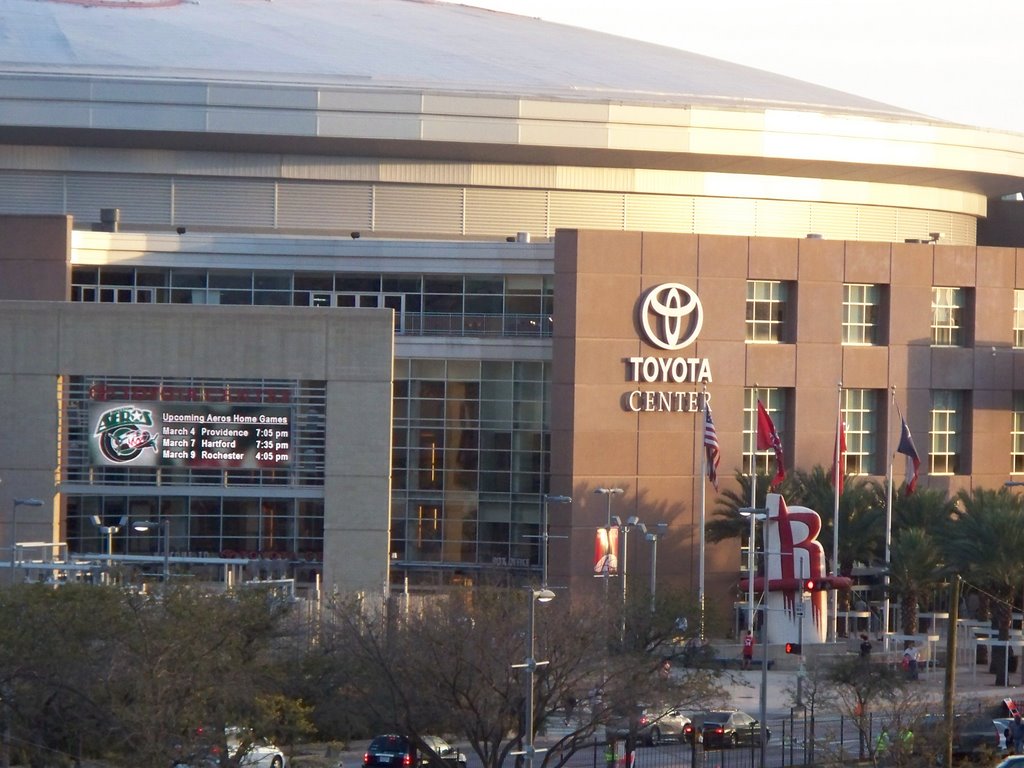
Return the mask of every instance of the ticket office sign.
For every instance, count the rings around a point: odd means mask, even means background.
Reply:
[[[238,468],[259,469],[290,466],[291,461],[290,408],[260,405],[211,404],[117,403],[96,403],[90,410],[90,452],[93,464],[101,466],[164,466],[204,468]]]

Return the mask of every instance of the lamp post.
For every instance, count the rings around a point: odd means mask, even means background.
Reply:
[[[763,626],[764,630],[761,643],[762,653],[761,687],[759,701],[759,717],[761,749],[760,754],[760,768],[764,768],[765,764],[766,723],[767,667],[768,637],[767,633],[768,625],[769,570],[767,559],[767,546],[764,550],[764,586],[762,591],[763,611]],[[748,573],[748,583],[750,591],[750,607],[749,632],[753,633],[753,597],[754,587],[753,556],[756,538],[756,522],[768,520],[768,509],[748,507],[737,510],[742,516],[749,517],[751,526],[749,563],[751,564]]]
[[[533,760],[536,753],[547,751],[543,749],[537,750],[534,746],[534,720],[535,716],[534,703],[535,694],[534,685],[534,678],[536,667],[548,664],[548,661],[536,661],[535,656],[535,606],[537,602],[546,603],[554,599],[556,593],[546,588],[538,589],[528,588],[529,592],[528,649],[528,655],[523,664],[517,664],[512,667],[526,669],[526,689],[524,719],[524,728],[526,732],[526,744],[523,752],[515,752],[511,754],[524,756],[526,768],[533,768]]]
[[[640,522],[637,516],[630,516],[624,523],[617,515],[611,518],[622,534],[622,566],[621,570],[622,588],[622,612],[620,634],[620,642],[625,643],[627,601],[628,559],[628,535],[631,529],[639,526]]]
[[[606,520],[605,531],[608,538],[607,545],[608,549],[604,556],[603,572],[605,584],[605,595],[607,599],[609,592],[610,566],[611,549],[610,536],[610,530],[612,526],[611,504],[613,496],[624,494],[624,489],[617,487],[600,487],[593,490],[595,494],[606,496]]]
[[[650,585],[650,611],[653,615],[656,605],[656,578],[657,556],[657,546],[659,538],[665,534],[669,523],[664,522],[660,522],[654,525],[654,530],[649,530],[642,522],[637,525],[645,535],[645,539],[652,544],[651,554]]]
[[[158,536],[158,550],[162,555],[163,563],[162,576],[161,580],[165,585],[169,579],[169,558],[170,550],[169,527],[170,519],[164,518],[157,523],[149,520],[138,521],[132,524],[132,528],[136,531],[140,532],[144,532],[157,527],[161,530]]]
[[[10,573],[11,584],[15,583],[15,573],[17,558],[17,511],[19,506],[34,507],[39,507],[43,506],[44,502],[37,498],[14,498],[12,507],[11,554]]]
[[[127,524],[128,519],[125,515],[121,517],[118,524],[114,525],[105,525],[102,519],[98,514],[91,517],[92,522],[98,527],[100,533],[107,536],[107,567],[108,571],[107,575],[109,581],[109,572],[112,568],[113,562],[112,556],[113,542],[113,536],[117,533]]]
[[[542,588],[547,588],[548,580],[548,551],[549,525],[548,506],[550,503],[561,504],[571,504],[573,499],[569,496],[544,494],[543,499],[542,531],[541,535],[542,543],[541,555],[542,575]]]

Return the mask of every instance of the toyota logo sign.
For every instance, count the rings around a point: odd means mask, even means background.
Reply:
[[[688,287],[679,283],[663,283],[649,290],[640,305],[640,324],[647,339],[653,345],[664,350],[676,350],[684,348],[695,341],[701,329],[703,320],[703,312],[701,303],[695,292]]]

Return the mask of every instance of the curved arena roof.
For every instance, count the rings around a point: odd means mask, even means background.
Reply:
[[[986,198],[1024,190],[1024,136],[956,125],[822,87],[674,49],[528,18],[453,4],[415,0],[204,0],[0,0],[0,145],[0,169],[27,171],[53,167],[54,160],[28,159],[21,147],[90,148],[88,166],[103,148],[346,158],[346,170],[277,169],[273,173],[442,185],[454,174],[460,184],[748,198],[923,209],[972,218],[986,215]],[[169,170],[166,164],[148,167],[149,172]],[[388,178],[395,162],[403,170]]]

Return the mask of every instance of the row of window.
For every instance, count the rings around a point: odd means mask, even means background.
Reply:
[[[898,426],[890,444],[886,446],[888,415],[886,390],[866,389],[843,389],[841,403],[841,417],[844,423],[846,447],[844,473],[854,475],[880,475],[886,472],[885,459],[886,450],[894,450],[898,436]],[[928,475],[969,474],[965,436],[969,427],[964,421],[964,414],[970,412],[970,392],[963,390],[934,390],[931,394],[930,424],[926,425],[909,425],[913,433],[928,436],[915,441]],[[785,446],[792,390],[776,388],[747,388],[745,398],[742,467],[745,474],[756,470],[766,474],[774,459],[772,450],[760,451],[756,449],[757,421],[757,400],[761,400],[772,419]],[[1014,399],[1013,427],[1008,439],[1011,446],[1012,473],[1024,473],[1024,393],[1016,393]]]
[[[69,494],[67,500],[67,540],[70,551],[80,553],[106,553],[109,547],[111,554],[161,555],[166,554],[197,556],[202,554],[321,562],[323,550],[323,501],[319,499],[256,497],[237,498],[216,496],[92,495]],[[131,522],[146,521],[158,524],[143,532],[135,530]],[[94,516],[102,525],[117,526],[118,530],[107,538],[95,521]],[[168,540],[162,541],[163,521],[167,521]],[[118,525],[120,519],[128,519],[127,525]]]
[[[173,303],[182,304],[388,308],[395,310],[396,333],[415,335],[495,336],[551,336],[553,277],[526,275],[494,276],[325,274],[276,271],[181,269],[102,266],[98,267],[74,267],[72,275],[72,301],[95,303]]]
[[[534,275],[490,276],[349,274],[276,271],[184,269],[107,266],[79,267],[72,269],[72,301],[108,303],[162,303],[392,308],[396,314],[396,332],[403,334],[473,336],[550,336],[553,305],[553,277]],[[769,280],[747,280],[746,341],[754,343],[793,342],[792,282]],[[843,288],[842,344],[852,345],[886,345],[884,321],[887,285],[848,283]],[[969,344],[971,290],[965,287],[932,287],[931,340],[935,346],[963,346]],[[1016,289],[1013,319],[1014,346],[1024,348],[1024,291]]]
[[[746,317],[746,341],[775,343],[793,341],[789,304],[792,284],[781,281],[749,280],[747,284]],[[846,283],[843,288],[842,343],[846,345],[883,345],[887,343],[883,321],[887,289],[883,285]],[[933,287],[931,306],[931,343],[936,346],[964,346],[970,343],[969,332],[970,289],[959,287]],[[1024,346],[1024,291],[1016,290],[1013,323],[1016,347]]]

